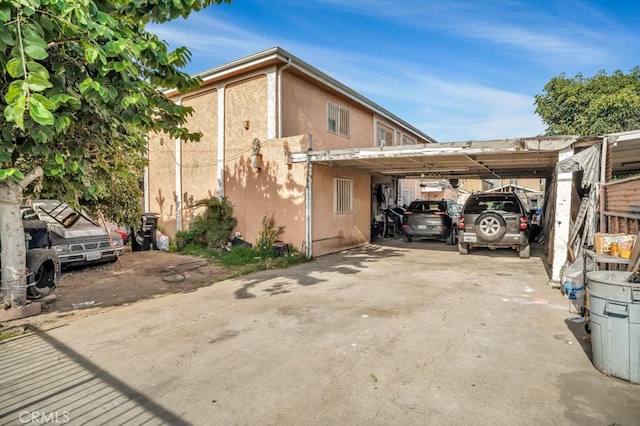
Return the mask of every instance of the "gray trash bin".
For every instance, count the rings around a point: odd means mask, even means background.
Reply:
[[[625,281],[631,276],[631,272],[607,271],[593,271],[587,273],[587,290],[589,297],[591,320],[591,341],[594,366],[603,373],[635,383],[640,383],[640,283],[630,283]]]

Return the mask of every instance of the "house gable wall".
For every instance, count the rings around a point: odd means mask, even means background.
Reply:
[[[283,72],[282,97],[282,127],[284,136],[304,134],[311,134],[313,138],[313,150],[325,150],[341,148],[373,146],[373,126],[372,113],[340,94],[326,89],[304,77],[288,71]],[[350,111],[350,135],[346,137],[327,130],[327,110],[329,101]]]

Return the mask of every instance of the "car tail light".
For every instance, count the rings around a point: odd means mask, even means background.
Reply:
[[[465,228],[464,217],[460,216],[458,220],[458,230],[464,230]]]
[[[433,213],[436,215],[445,215],[445,212],[437,211]]]
[[[404,215],[411,215],[414,213],[410,211],[406,211],[405,210]]]
[[[528,220],[526,216],[522,216],[520,219],[520,224],[519,226],[520,230],[527,230],[529,225],[528,224]]]
[[[403,228],[407,228],[410,226],[407,224],[402,224],[402,228],[405,229]]]

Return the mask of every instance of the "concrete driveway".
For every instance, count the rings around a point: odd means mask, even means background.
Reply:
[[[531,425],[538,424],[634,425],[640,417],[640,386],[603,375],[591,365],[583,338],[585,325],[572,322],[568,302],[557,289],[550,288],[543,263],[534,250],[532,259],[520,260],[515,251],[476,250],[469,256],[459,256],[454,248],[439,242],[419,241],[408,244],[393,241],[320,258],[316,261],[290,269],[269,271],[220,283],[189,293],[173,295],[104,311],[58,327],[44,322],[29,333],[0,345],[0,359],[4,372],[0,377],[0,425],[19,424],[28,419],[56,418],[69,424],[286,424],[411,425],[418,424]]]

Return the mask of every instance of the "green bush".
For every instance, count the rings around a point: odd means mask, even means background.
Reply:
[[[276,241],[284,232],[285,226],[276,226],[273,212],[270,217],[264,216],[262,220],[262,228],[256,240],[256,247],[261,251],[260,255],[264,256],[271,257],[273,252],[273,246]]]
[[[205,211],[195,216],[192,220],[187,231],[176,233],[176,243],[179,249],[193,244],[213,249],[220,249],[226,244],[237,221],[233,214],[233,206],[226,197],[219,198],[214,197],[196,202],[195,207],[205,207]]]

